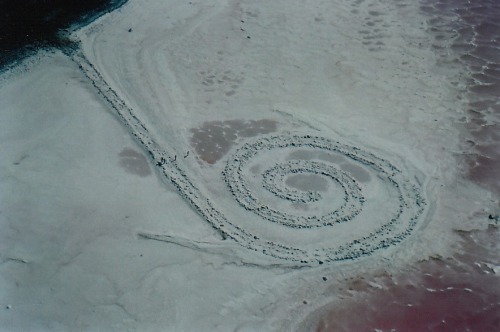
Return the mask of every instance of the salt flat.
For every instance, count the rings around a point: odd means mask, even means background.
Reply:
[[[293,330],[314,310],[337,298],[326,290],[342,286],[345,278],[383,267],[394,270],[433,255],[452,255],[451,244],[458,238],[453,229],[486,228],[481,220],[494,203],[491,195],[460,178],[458,161],[460,131],[452,125],[463,106],[446,76],[435,70],[435,56],[429,49],[424,20],[410,2],[405,7],[371,0],[363,3],[224,1],[189,2],[133,1],[71,35],[81,48],[70,54],[40,54],[40,60],[20,68],[1,83],[0,98],[4,111],[0,114],[2,196],[0,219],[2,230],[0,275],[2,304],[10,309],[0,310],[0,320],[6,329],[85,330]],[[313,187],[304,187],[313,176],[320,177]]]

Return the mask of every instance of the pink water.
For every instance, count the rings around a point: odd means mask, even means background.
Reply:
[[[482,331],[487,332],[500,331],[500,272],[499,243],[500,233],[497,227],[491,226],[487,231],[465,232],[460,233],[462,240],[454,257],[447,259],[436,258],[421,262],[406,272],[395,275],[382,271],[376,275],[366,276],[356,280],[350,280],[344,294],[347,299],[341,304],[331,309],[318,323],[316,331],[409,331]]]

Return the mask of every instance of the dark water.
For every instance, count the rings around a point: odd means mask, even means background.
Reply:
[[[449,68],[454,68],[456,73],[460,73],[457,79],[457,86],[460,90],[460,97],[467,101],[469,108],[465,110],[461,125],[468,132],[468,136],[464,140],[464,147],[467,152],[464,158],[467,166],[466,173],[470,179],[500,195],[500,0],[424,0],[421,10],[429,16],[430,32],[435,38],[433,48],[440,57],[440,65]]]
[[[75,24],[86,24],[103,14],[124,4],[127,0],[9,0],[0,0],[0,69],[12,64],[44,47],[65,47],[66,42],[60,33],[62,29],[66,29]]]

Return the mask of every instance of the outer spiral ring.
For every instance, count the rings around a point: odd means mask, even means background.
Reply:
[[[326,247],[306,248],[285,245],[263,239],[250,233],[240,238],[249,248],[256,249],[260,248],[264,253],[276,257],[288,257],[292,260],[298,259],[302,262],[308,262],[314,259],[320,262],[349,259],[367,255],[379,249],[388,247],[399,242],[411,233],[424,209],[426,204],[420,193],[420,187],[414,183],[390,162],[353,146],[345,145],[327,138],[308,135],[284,135],[263,137],[243,145],[228,159],[223,173],[223,177],[229,190],[240,206],[267,220],[292,228],[312,228],[322,226],[331,226],[333,231],[335,224],[350,220],[358,214],[365,202],[358,185],[350,176],[332,166],[335,170],[322,169],[324,163],[310,160],[296,160],[289,162],[281,162],[264,172],[264,179],[267,172],[282,175],[279,170],[283,170],[283,174],[293,170],[299,170],[307,173],[311,172],[324,175],[336,181],[346,190],[349,203],[331,213],[321,217],[306,219],[267,208],[251,194],[244,170],[262,153],[271,153],[275,149],[289,149],[291,153],[297,149],[314,150],[333,153],[344,157],[370,170],[393,192],[392,210],[386,213],[387,219],[373,230],[352,240],[345,242],[341,240],[337,245],[325,243]],[[268,179],[263,181],[264,189],[267,185],[273,192],[277,187],[273,182],[279,182],[283,179]],[[275,196],[291,197],[296,193],[278,189]],[[312,196],[308,197],[309,193],[305,191],[305,195],[298,196],[298,200],[315,200],[320,198]],[[244,229],[226,233],[234,239]],[[333,214],[334,218],[325,223],[323,218]]]

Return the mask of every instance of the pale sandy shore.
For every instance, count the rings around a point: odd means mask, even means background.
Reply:
[[[71,54],[43,52],[15,70],[4,74],[0,83],[0,303],[0,330],[276,331],[304,329],[304,319],[326,305],[340,301],[347,279],[383,269],[394,274],[423,259],[455,255],[456,230],[486,229],[498,211],[498,197],[461,177],[461,130],[454,125],[465,107],[443,69],[437,69],[435,55],[430,49],[425,20],[411,2],[397,5],[378,1],[305,3],[298,1],[133,1],[72,34],[81,47]]]

